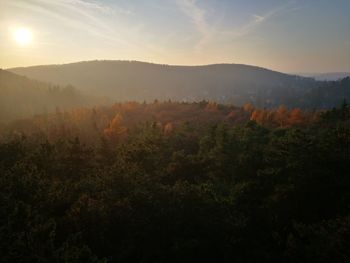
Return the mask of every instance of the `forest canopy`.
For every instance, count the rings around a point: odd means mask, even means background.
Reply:
[[[3,129],[0,141],[0,253],[2,262],[186,262],[190,261],[215,262],[346,262],[350,260],[349,248],[350,222],[350,179],[348,174],[350,159],[350,109],[346,102],[339,108],[321,112],[310,112],[282,107],[273,110],[257,109],[250,103],[241,108],[206,102],[194,103],[156,102],[149,104],[130,102],[107,107],[56,112],[52,114],[15,122]]]

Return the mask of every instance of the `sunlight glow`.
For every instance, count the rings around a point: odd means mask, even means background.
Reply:
[[[14,38],[17,43],[22,46],[26,46],[30,44],[32,41],[32,31],[27,28],[19,28],[15,30],[13,36],[14,34]]]

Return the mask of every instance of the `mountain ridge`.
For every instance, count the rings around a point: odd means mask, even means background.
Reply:
[[[189,65],[173,64],[169,64],[150,62],[138,60],[122,60],[102,59],[98,59],[94,60],[89,60],[70,62],[66,63],[48,64],[43,64],[27,66],[22,66],[5,68],[2,70],[7,70],[9,71],[19,69],[27,68],[50,67],[56,67],[70,65],[89,63],[100,62],[106,62],[129,63],[133,63],[153,65],[173,67],[185,67],[189,68],[196,67],[203,67],[220,66],[224,65],[225,66],[239,66],[248,67],[267,70],[270,71],[287,75],[291,75],[302,76],[302,74],[287,73],[276,70],[270,69],[265,67],[247,64],[239,63],[215,63],[207,64]]]
[[[260,106],[273,106],[284,103],[283,99],[270,103],[269,94],[282,89],[286,92],[297,89],[302,89],[316,83],[313,79],[279,72],[260,67],[241,64],[217,64],[193,66],[166,65],[136,61],[104,60],[93,60],[66,64],[44,65],[7,69],[11,72],[47,82],[62,85],[70,84],[85,92],[93,95],[106,96],[119,101],[133,100],[140,101],[151,101],[156,99],[165,100],[169,99],[183,101],[213,100],[224,103],[230,103],[241,105],[247,102],[252,102]]]

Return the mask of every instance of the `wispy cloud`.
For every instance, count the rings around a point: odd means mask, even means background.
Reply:
[[[134,14],[129,10],[119,7],[113,6],[113,8],[100,2],[96,1],[76,0],[59,0],[55,3],[60,3],[78,7],[97,11],[107,14],[116,14],[116,13],[128,15]]]
[[[183,12],[189,17],[191,21],[194,25],[196,29],[200,34],[200,40],[196,46],[196,48],[195,46],[196,51],[200,51],[205,44],[206,43],[210,41],[214,34],[214,27],[210,26],[206,19],[206,10],[203,9],[198,6],[197,0],[177,0],[177,3]]]
[[[227,27],[220,25],[214,21],[209,22],[206,16],[207,12],[204,8],[200,7],[197,0],[177,0],[178,5],[184,14],[188,16],[194,25],[196,30],[201,36],[198,42],[195,46],[195,50],[198,52],[202,51],[206,46],[219,41],[228,40],[234,40],[249,34],[252,32],[264,23],[276,16],[287,11],[293,11],[300,9],[294,6],[295,2],[291,1],[277,7],[263,14],[251,14],[250,18],[247,22],[240,26],[227,29]]]
[[[209,33],[210,29],[208,24],[205,18],[206,12],[205,10],[200,8],[198,5],[196,0],[179,0],[178,3],[182,9],[182,10],[192,21],[196,28],[201,34],[205,35]]]
[[[252,15],[253,19],[254,17],[254,22],[256,23],[260,23],[264,21],[266,18],[266,17],[259,15]]]
[[[8,1],[8,5],[26,10],[31,13],[35,13],[41,16],[46,16],[51,19],[53,18],[62,22],[62,25],[76,30],[83,31],[93,36],[101,38],[108,42],[123,44],[127,44],[122,37],[117,37],[119,32],[108,23],[103,20],[108,16],[112,16],[118,13],[128,15],[133,14],[127,10],[116,8],[115,6],[111,7],[98,2],[79,0],[57,0],[53,1],[39,0],[20,0],[16,1]]]
[[[89,44],[89,49],[101,54],[107,54],[105,50],[112,50],[115,52],[106,56],[109,57],[116,55],[121,57],[126,56],[133,58],[145,54],[149,56],[153,55],[159,57],[165,56],[168,52],[166,45],[160,46],[158,41],[153,41],[152,34],[145,26],[143,22],[132,10],[125,9],[114,2],[109,2],[108,6],[104,1],[82,0],[0,0],[0,3],[14,11],[16,10],[30,14],[30,18],[38,17],[38,21],[48,21],[50,28],[43,25],[41,29],[34,26],[35,29],[42,34],[42,38],[36,37],[37,47],[43,48],[43,46],[50,47],[56,46],[63,49],[65,44],[72,45],[81,45],[82,42],[92,40]],[[68,38],[68,36],[74,36],[74,32],[77,32],[77,38]],[[53,39],[48,35],[55,31]],[[62,33],[67,28],[67,34]],[[91,43],[96,44],[93,47]],[[59,29],[59,34],[56,30]],[[84,50],[83,45],[81,50]]]
[[[264,23],[265,23],[274,17],[275,17],[287,11],[291,11],[296,10],[291,4],[295,2],[289,2],[285,4],[278,6],[267,12],[263,14],[252,14],[250,20],[245,24],[240,27],[236,28],[232,30],[228,31],[228,34],[235,38],[241,37],[246,35],[250,33]]]

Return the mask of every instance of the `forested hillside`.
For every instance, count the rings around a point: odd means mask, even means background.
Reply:
[[[0,253],[2,262],[238,262],[349,262],[350,208],[350,179],[348,174],[350,159],[350,108],[345,102],[340,108],[324,112],[311,112],[281,107],[275,110],[256,109],[250,103],[241,108],[205,102],[195,103],[155,102],[151,104],[125,103],[107,107],[57,112],[13,123],[2,130],[0,142]]]
[[[252,66],[235,64],[222,64],[202,66],[178,66],[162,65],[130,61],[91,61],[68,64],[9,69],[13,72],[47,82],[63,85],[71,84],[83,91],[100,96],[107,96],[117,101],[123,101],[136,100],[141,102],[145,100],[149,102],[155,99],[164,100],[193,101],[208,100],[239,105],[249,102],[261,107],[276,107],[283,104],[293,107],[297,106],[305,93],[311,89],[318,86],[318,82],[310,78],[294,76]]]
[[[141,102],[146,101],[151,102],[156,99],[162,100],[193,101],[208,100],[223,103],[229,103],[241,106],[246,103],[252,103],[257,106],[272,108],[284,105],[289,107],[314,108],[320,109],[338,106],[345,99],[350,100],[349,83],[344,85],[337,81],[317,81],[311,78],[289,75],[253,66],[234,64],[222,64],[202,66],[178,66],[162,65],[130,61],[90,61],[69,64],[28,67],[9,69],[13,72],[47,82],[56,83],[63,85],[72,84],[86,93],[101,96],[107,96],[113,100],[120,102],[134,100]],[[344,88],[337,88],[342,84]]]
[[[310,91],[305,97],[305,104],[310,108],[331,108],[338,104],[345,99],[345,100],[350,101],[350,77],[345,78],[338,81],[330,81],[325,83],[317,88]]]
[[[60,87],[56,85],[51,85],[31,79],[0,69],[0,123],[22,118],[30,117],[36,114],[50,113],[57,108],[65,109],[75,107],[92,105],[97,104],[101,100],[81,94],[77,89],[70,85]]]

